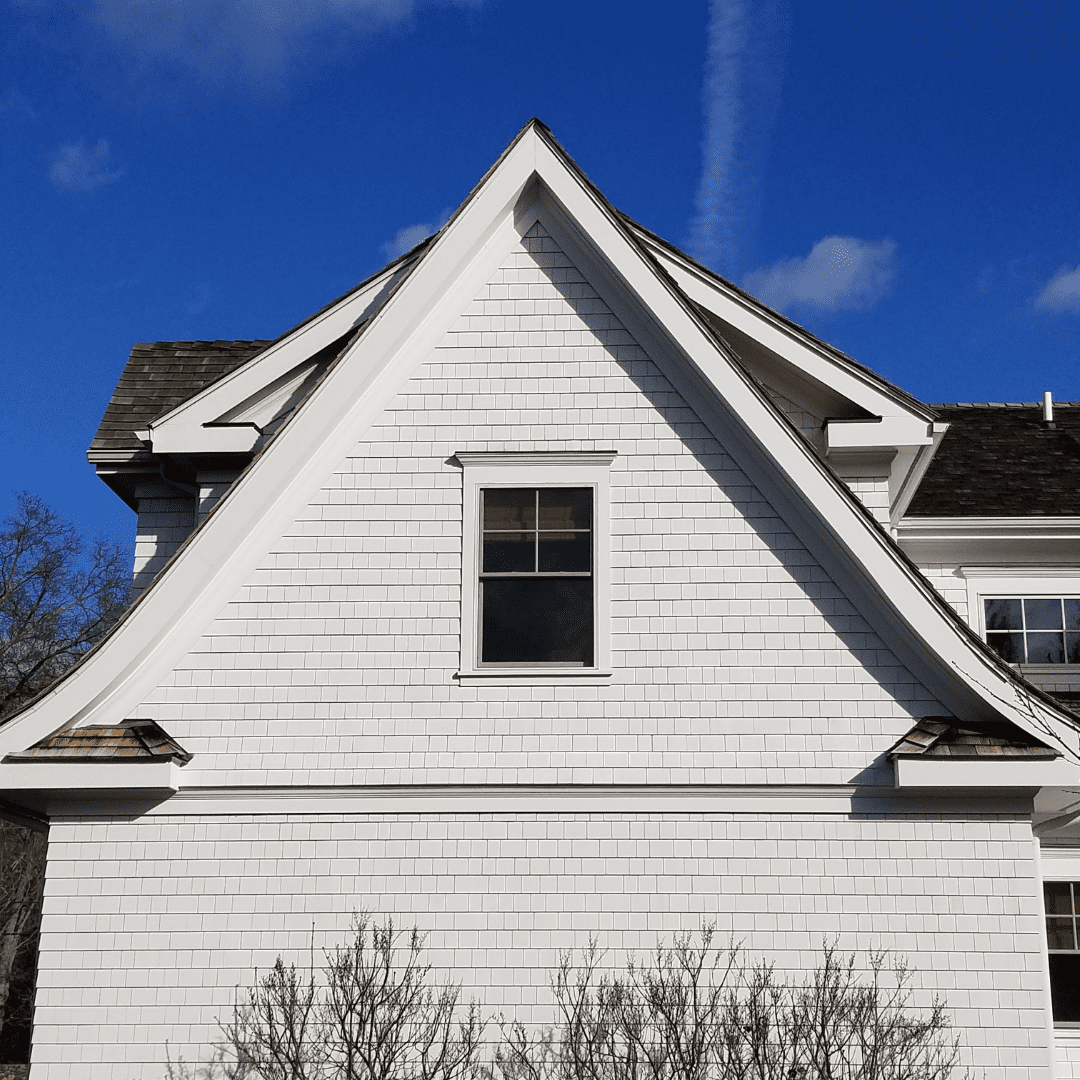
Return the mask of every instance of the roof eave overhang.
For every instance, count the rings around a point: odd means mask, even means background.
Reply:
[[[180,789],[180,764],[174,760],[148,760],[133,759],[122,761],[0,761],[0,788],[4,801],[31,814],[47,818],[79,814],[90,808],[100,812],[103,806],[114,808],[119,812],[143,812],[167,800]]]

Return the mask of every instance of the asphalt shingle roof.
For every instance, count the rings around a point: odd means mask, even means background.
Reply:
[[[141,343],[134,346],[91,444],[90,450],[137,450],[143,447],[134,433],[255,356],[270,344],[269,340],[247,341],[206,341]]]
[[[907,516],[951,517],[958,516],[1068,516],[1080,514],[1080,403],[1054,403],[1054,423],[1043,423],[1041,403],[938,404],[931,407],[950,425],[907,511]]]

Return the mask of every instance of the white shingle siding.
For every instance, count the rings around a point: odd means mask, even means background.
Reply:
[[[274,783],[847,783],[911,726],[911,718],[943,710],[897,661],[549,238],[534,235],[510,257],[372,429],[172,676],[142,706],[193,753],[201,782]],[[608,686],[459,686],[461,471],[448,461],[457,450],[612,449],[612,638],[615,674]]]
[[[812,967],[823,939],[860,952],[885,945],[908,956],[916,973],[919,1005],[941,993],[965,1044],[964,1060],[988,1080],[1020,1080],[1045,1075],[1046,1030],[1042,1015],[1041,933],[1028,822],[1000,815],[965,820],[924,814],[887,820],[840,814],[588,814],[420,814],[250,818],[152,817],[138,823],[54,824],[51,838],[35,1036],[34,1080],[162,1077],[167,1039],[173,1058],[205,1059],[239,987],[281,955],[302,965],[345,938],[353,911],[366,908],[429,932],[427,958],[490,1014],[501,1012],[538,1024],[550,1019],[549,975],[561,950],[580,947],[596,934],[611,965],[622,965],[627,950],[647,954],[656,942],[714,921],[722,944],[732,937],[787,971]]]
[[[136,592],[145,589],[160,570],[190,534],[195,524],[195,505],[194,498],[163,482],[145,481],[137,486],[135,492],[138,508],[133,573],[133,584]]]
[[[941,595],[965,621],[971,624],[976,613],[969,612],[968,585],[959,568],[953,564],[919,564],[919,569]],[[979,628],[976,620],[975,629]]]

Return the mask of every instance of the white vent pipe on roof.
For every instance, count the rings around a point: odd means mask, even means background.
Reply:
[[[1045,391],[1043,397],[1043,422],[1048,423],[1053,422],[1053,406],[1052,395],[1050,391]]]

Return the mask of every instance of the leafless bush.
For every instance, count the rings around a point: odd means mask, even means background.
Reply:
[[[482,1025],[475,1006],[460,1010],[458,986],[432,986],[430,967],[420,961],[424,938],[360,917],[349,943],[327,954],[321,983],[279,960],[237,1004],[215,1061],[193,1072],[181,1062],[169,1068],[169,1080],[563,1080],[951,1080],[960,1054],[940,1001],[923,1010],[912,1007],[909,967],[880,953],[871,954],[868,975],[860,975],[853,958],[826,943],[818,967],[800,981],[780,979],[769,963],[749,963],[739,946],[715,949],[711,928],[660,946],[646,963],[629,962],[624,974],[603,971],[601,951],[591,942],[577,964],[565,953],[551,980],[558,1014],[554,1027],[538,1032],[518,1022],[504,1022],[490,1060],[480,1061]]]
[[[381,926],[365,916],[355,918],[349,943],[325,954],[322,982],[279,959],[270,971],[258,978],[222,1029],[223,1039],[213,1063],[193,1069],[182,1062],[169,1065],[168,1080],[418,1080],[465,1080],[477,1074],[482,1024],[475,1004],[459,1010],[459,987],[451,984],[434,985],[429,964],[422,963],[423,937],[415,928],[404,934],[389,920]]]
[[[715,951],[711,929],[694,938],[685,936],[657,949],[648,965],[629,964],[625,974],[597,973],[601,956],[593,942],[585,951],[578,968],[566,954],[552,980],[559,1016],[555,1028],[536,1036],[519,1023],[504,1025],[504,1040],[495,1053],[495,1070],[505,1080],[950,1080],[959,1056],[957,1039],[949,1037],[949,1022],[940,1001],[924,1012],[911,1008],[910,971],[902,961],[887,965],[885,953],[870,954],[870,977],[861,980],[852,958],[826,943],[820,965],[801,982],[778,980],[773,967],[763,962],[748,964],[738,947]]]

